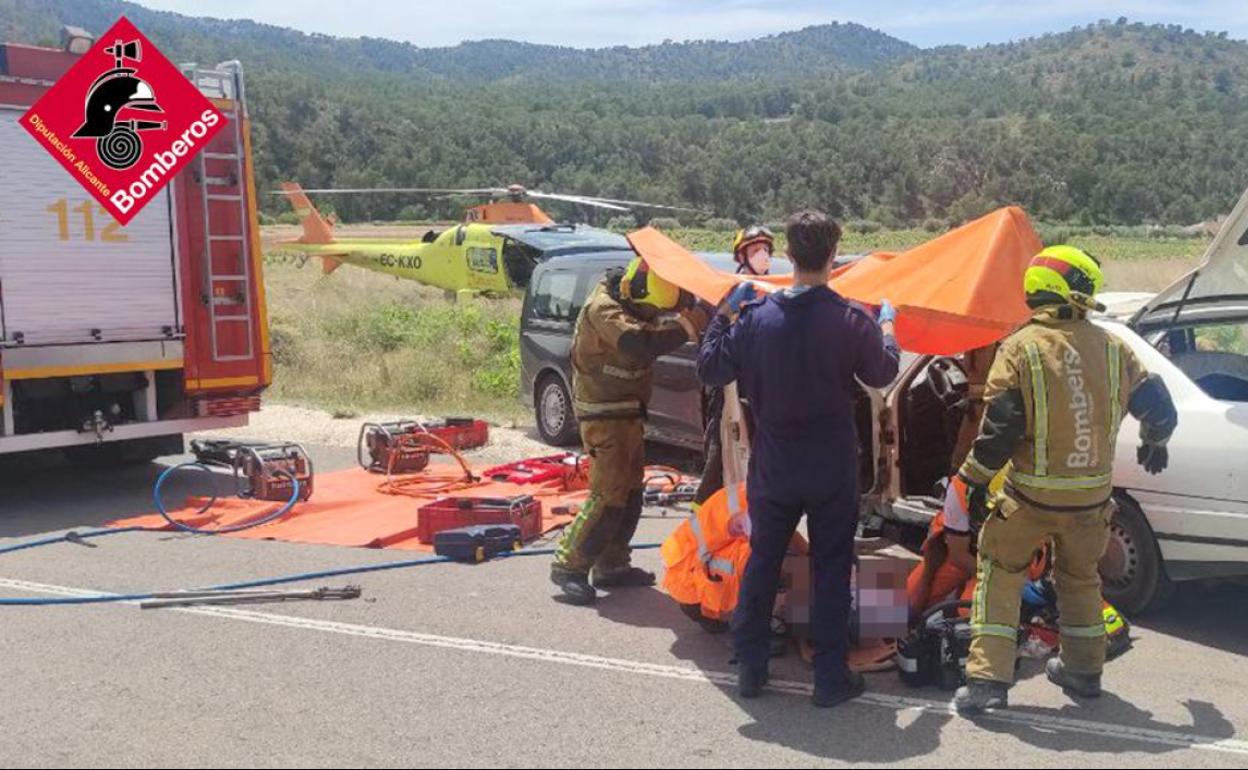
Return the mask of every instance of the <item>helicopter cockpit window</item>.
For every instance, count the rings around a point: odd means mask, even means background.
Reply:
[[[491,247],[468,247],[467,252],[467,260],[470,269],[475,272],[496,274],[499,269],[497,250]]]
[[[502,258],[508,279],[512,286],[522,289],[526,287],[535,268],[542,256],[541,251],[509,238],[504,240]]]

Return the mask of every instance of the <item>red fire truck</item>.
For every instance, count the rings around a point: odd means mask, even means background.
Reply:
[[[81,41],[62,50],[0,43],[0,454],[62,447],[73,458],[103,462],[135,461],[181,451],[184,433],[246,425],[272,375],[248,118],[241,64],[229,61],[212,68],[184,65],[183,71],[224,113],[230,124],[126,226],[121,228],[19,124],[20,116],[76,61]]]

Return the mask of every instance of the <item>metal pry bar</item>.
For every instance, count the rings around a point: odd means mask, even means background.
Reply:
[[[362,594],[362,589],[358,586],[348,586],[340,588],[322,587],[317,589],[296,591],[252,590],[213,590],[169,592],[153,594],[153,598],[140,603],[140,609],[154,609],[184,607],[202,605],[228,605],[279,602],[297,600],[347,600],[359,598]]]

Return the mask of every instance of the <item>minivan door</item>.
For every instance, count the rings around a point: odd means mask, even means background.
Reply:
[[[648,410],[647,431],[667,442],[688,447],[701,447],[703,431],[703,415],[702,388],[697,376],[697,345],[687,342],[679,349],[658,359],[654,366],[653,392]]]

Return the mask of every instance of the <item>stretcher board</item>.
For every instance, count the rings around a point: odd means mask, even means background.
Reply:
[[[747,504],[744,494],[750,455],[750,440],[736,381],[725,386],[723,410],[720,424],[724,485],[728,495],[728,507],[733,520],[729,530],[748,536],[750,529]]]

